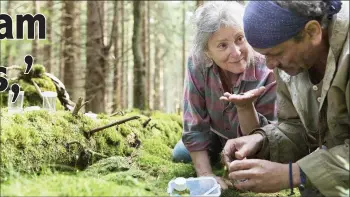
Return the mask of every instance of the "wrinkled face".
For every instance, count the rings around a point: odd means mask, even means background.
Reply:
[[[318,54],[312,54],[312,46],[308,39],[304,39],[298,42],[293,39],[290,39],[276,46],[271,48],[263,49],[254,48],[254,50],[266,56],[267,65],[269,69],[279,68],[287,73],[292,76],[294,76],[304,71],[308,70],[313,63],[315,58],[314,56]]]
[[[247,66],[249,57],[249,46],[244,36],[243,30],[239,28],[227,27],[222,27],[213,34],[210,38],[208,42],[207,49],[207,53],[208,57],[212,59],[218,66],[224,70],[234,73],[238,74],[244,72]]]

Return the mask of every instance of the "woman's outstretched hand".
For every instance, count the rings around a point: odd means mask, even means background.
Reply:
[[[244,93],[238,94],[231,94],[227,92],[225,92],[223,96],[220,97],[220,100],[223,100],[231,102],[235,104],[237,108],[244,108],[247,106],[251,106],[251,105],[256,99],[258,97],[265,92],[265,87],[263,86],[256,89],[250,90]]]

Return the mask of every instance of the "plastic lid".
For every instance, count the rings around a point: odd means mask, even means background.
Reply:
[[[40,107],[38,106],[29,106],[31,107],[26,107],[24,110],[25,112],[30,111],[40,110]]]
[[[43,92],[41,93],[43,97],[57,97],[57,92],[47,91],[45,92]]]
[[[186,183],[186,179],[182,177],[178,177],[180,178],[176,178],[174,181],[175,184],[174,189],[178,191],[182,191],[186,189],[187,188]]]
[[[86,113],[84,113],[84,115],[89,117],[93,119],[96,119],[97,118],[97,114],[90,112]]]

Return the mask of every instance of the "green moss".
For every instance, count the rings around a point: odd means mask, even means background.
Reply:
[[[15,83],[19,84],[21,91],[24,91],[24,96],[23,107],[34,106],[42,106],[42,100],[40,96],[32,82],[33,81],[36,83],[42,92],[47,91],[56,91],[55,85],[54,84],[51,80],[51,79],[44,75],[45,71],[45,70],[44,66],[38,64],[34,64],[36,65],[33,65],[31,70],[29,74],[24,74],[25,68],[25,66],[21,66],[21,71],[23,71],[24,72],[19,72],[19,75],[17,79],[13,80],[9,80],[9,87],[11,87],[11,85]],[[3,107],[7,106],[8,95],[8,91],[5,93],[0,94],[1,106]],[[56,104],[56,108],[59,109],[63,109],[63,107],[60,103],[58,99],[57,98]]]
[[[97,119],[92,119],[81,114],[77,116],[72,116],[71,112],[58,110],[54,113],[49,113],[44,110],[34,111],[11,115],[2,109],[1,125],[2,131],[0,136],[1,150],[1,161],[0,165],[1,191],[1,195],[57,196],[167,196],[166,190],[169,181],[177,177],[196,177],[192,164],[173,163],[171,159],[173,147],[181,137],[182,128],[180,116],[172,114],[163,114],[159,112],[142,112],[134,109],[129,113],[113,117],[101,113]],[[126,122],[120,125],[97,132],[88,139],[84,135],[84,133],[101,126],[129,117],[135,115],[140,115],[139,119]],[[227,196],[236,196],[241,194],[234,190],[229,190]],[[218,167],[213,169],[218,173],[222,172],[222,168]],[[150,117],[151,121],[144,127],[144,124]]]
[[[159,157],[163,159],[170,160],[171,160],[172,154],[172,149],[163,143],[161,138],[154,138],[152,139],[148,139],[144,141],[142,145],[144,150],[151,154],[151,155]]]
[[[4,196],[72,196],[151,196],[152,193],[143,188],[133,187],[134,186],[119,185],[118,183],[111,181],[107,181],[100,178],[80,176],[74,175],[55,174],[53,175],[45,175],[14,179],[10,182],[2,184],[1,190],[1,194]]]
[[[92,165],[85,171],[85,173],[90,174],[108,174],[112,172],[126,171],[130,169],[130,164],[126,157],[117,156],[113,156],[105,159],[103,159]]]

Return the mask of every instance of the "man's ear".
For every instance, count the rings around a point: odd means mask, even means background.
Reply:
[[[313,42],[317,43],[321,41],[322,39],[322,28],[319,22],[315,20],[310,20],[305,26],[304,31],[309,39]]]

